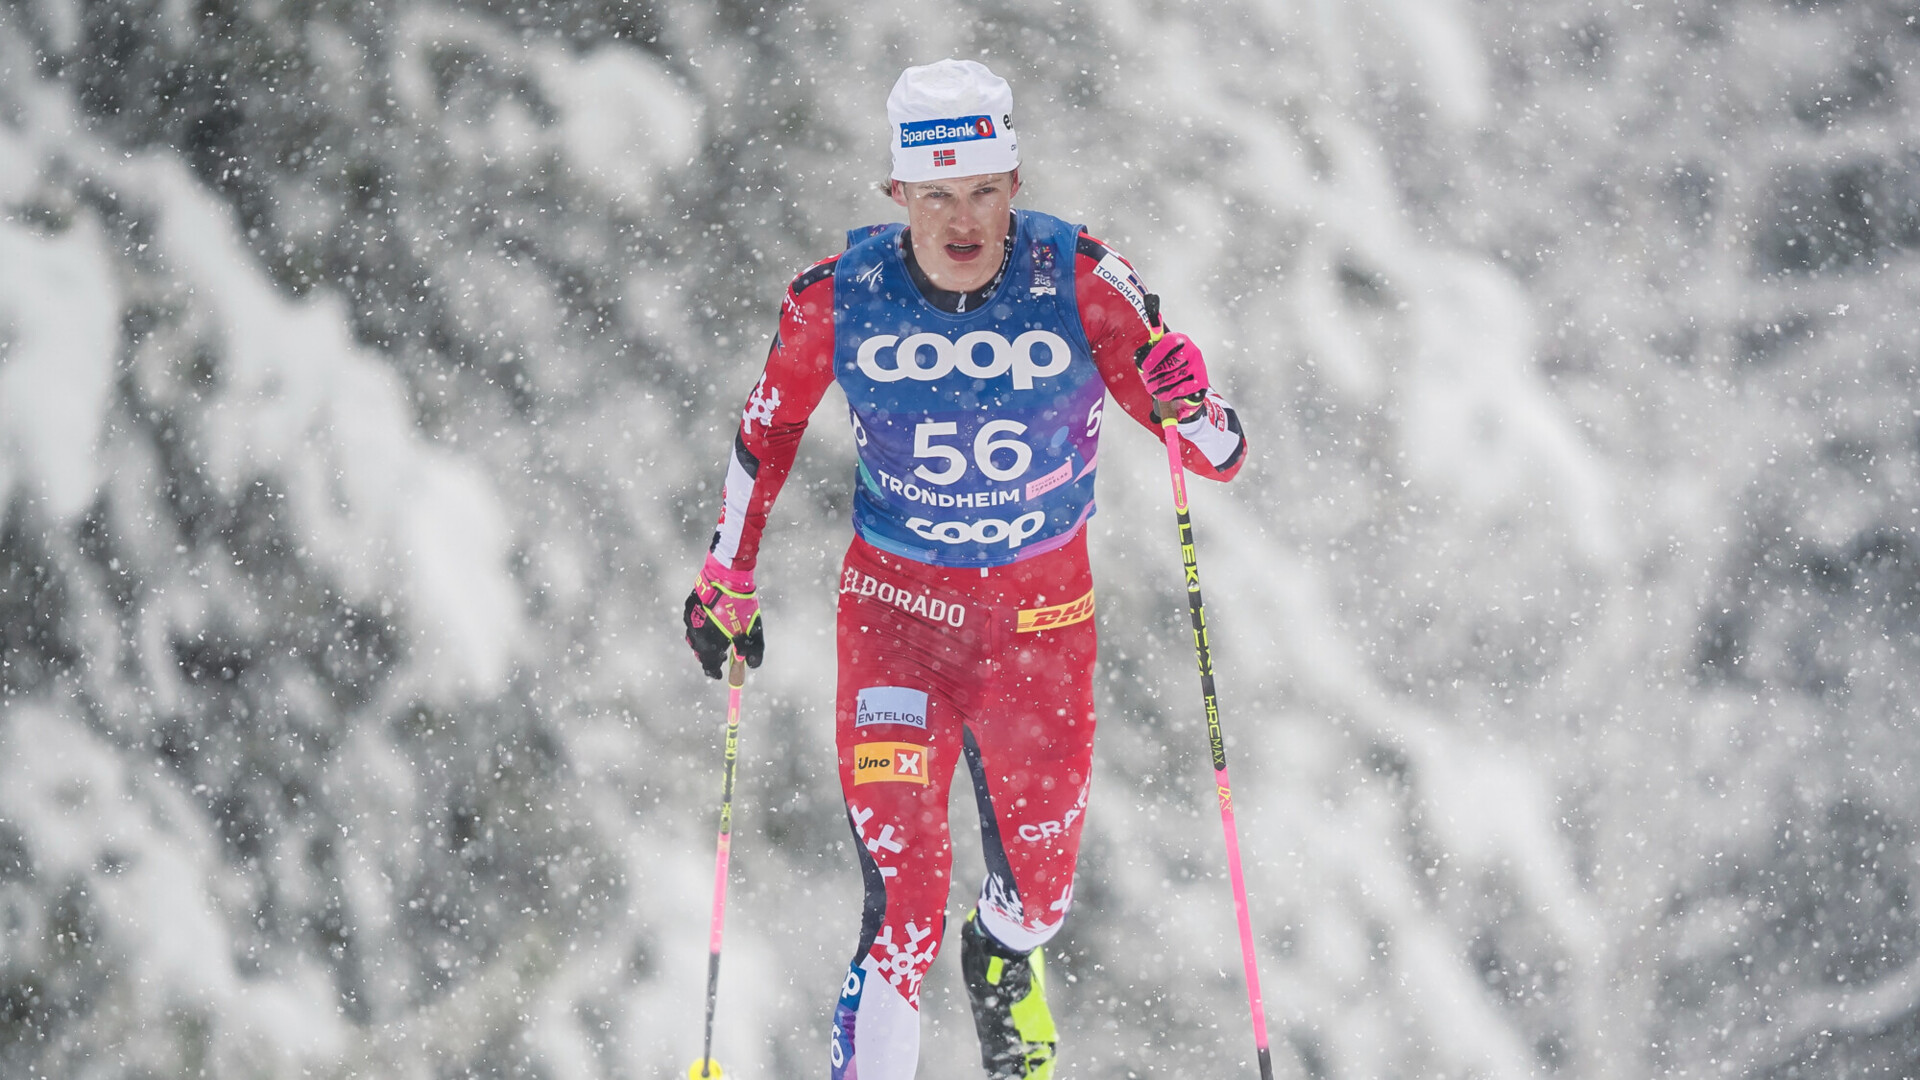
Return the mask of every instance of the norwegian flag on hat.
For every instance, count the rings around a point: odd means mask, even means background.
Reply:
[[[939,167],[952,166],[956,164],[956,152],[952,149],[937,149],[933,151],[934,166]]]

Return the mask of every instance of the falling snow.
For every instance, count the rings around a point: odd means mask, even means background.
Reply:
[[[679,641],[679,608],[717,513],[722,463],[792,275],[897,208],[881,196],[885,90],[904,64],[978,55],[1014,83],[1027,204],[1083,223],[1126,254],[1208,356],[1247,421],[1255,458],[1232,486],[1195,485],[1194,511],[1276,1060],[1284,1077],[1908,1077],[1920,1059],[1920,724],[1920,322],[1913,314],[1920,227],[1920,9],[1905,0],[1071,2],[1015,4],[245,4],[24,0],[0,7],[0,1076],[667,1077],[698,1055],[723,702]],[[1102,729],[1073,918],[1049,954],[1066,1076],[1253,1076],[1245,1001],[1168,498],[1151,439],[1112,431],[1091,542],[1100,583]],[[748,685],[716,1056],[741,1078],[817,1075],[859,916],[860,873],[832,759],[830,604],[847,525],[852,437],[829,404],[810,433],[760,562],[770,649]],[[927,977],[924,1078],[979,1075],[953,958]],[[979,840],[958,828],[956,915],[976,892]]]

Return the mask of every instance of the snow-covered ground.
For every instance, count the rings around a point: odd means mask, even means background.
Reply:
[[[219,6],[23,0],[0,13],[0,1076],[668,1077],[698,1054],[722,704],[679,642],[678,609],[716,513],[720,464],[790,275],[895,208],[871,190],[884,165],[883,94],[904,63],[979,55],[1015,84],[1028,204],[1079,220],[1128,255],[1207,354],[1249,425],[1255,457],[1233,486],[1195,488],[1194,508],[1276,1061],[1285,1077],[1909,1077],[1920,1052],[1915,703],[1920,697],[1920,432],[1912,255],[1920,236],[1911,4],[1395,0],[920,6],[878,4]],[[1053,952],[1065,1076],[1251,1075],[1252,1049],[1161,462],[1149,436],[1112,429],[1092,537],[1101,594],[1103,735],[1075,915]],[[749,684],[717,1055],[740,1078],[818,1075],[832,996],[857,931],[859,882],[831,763],[830,585],[845,538],[851,441],[829,400],[775,517],[762,565],[770,659]],[[952,960],[928,981],[925,1078],[979,1075]],[[979,858],[959,799],[960,866]]]

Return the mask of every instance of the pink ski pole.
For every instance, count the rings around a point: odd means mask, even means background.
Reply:
[[[736,775],[738,731],[746,664],[735,653],[731,658],[728,674],[729,700],[724,747],[723,794],[719,827],[710,930],[710,952],[706,995],[705,1034],[702,1058],[688,1069],[689,1080],[722,1080],[723,1074],[717,1062],[712,1060],[711,1053],[730,855],[732,812],[731,806]]]
[[[1273,1070],[1229,780],[1217,702],[1203,600],[1199,577],[1176,417],[1170,403],[1158,403],[1157,408],[1167,451],[1194,637],[1232,890],[1234,899],[1261,1080],[1274,1080]],[[1150,294],[1145,298],[1150,326],[1150,339],[1157,342],[1163,334],[1159,296]]]

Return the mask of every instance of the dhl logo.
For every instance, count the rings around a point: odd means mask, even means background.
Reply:
[[[1092,617],[1094,609],[1094,593],[1090,589],[1085,595],[1068,603],[1042,608],[1021,610],[1018,614],[1017,632],[1023,633],[1063,627],[1080,622]]]
[[[903,782],[927,785],[930,749],[923,745],[893,742],[868,742],[855,745],[854,786],[880,782]]]

